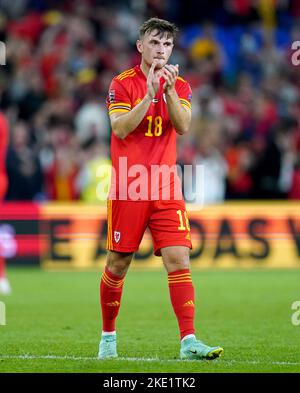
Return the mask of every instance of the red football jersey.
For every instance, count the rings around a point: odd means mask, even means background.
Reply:
[[[118,138],[113,132],[111,138],[111,152],[113,171],[110,199],[141,200],[174,199],[174,190],[181,192],[180,182],[177,174],[169,176],[166,170],[165,175],[159,175],[159,171],[163,171],[163,168],[175,168],[176,162],[176,131],[170,120],[163,88],[165,80],[161,78],[159,91],[153,100],[144,118],[137,128],[133,131],[123,140]],[[109,113],[126,113],[135,107],[147,93],[147,80],[139,65],[122,73],[114,78],[111,83],[107,100],[107,106]],[[191,110],[191,101],[192,95],[190,86],[184,79],[178,77],[175,86],[176,91],[182,105]],[[162,194],[162,189],[170,188],[170,197],[163,197],[169,194]]]
[[[6,193],[7,185],[6,164],[6,155],[8,140],[8,125],[5,117],[0,111],[0,202]]]

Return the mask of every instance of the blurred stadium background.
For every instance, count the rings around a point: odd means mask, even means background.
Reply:
[[[193,125],[189,136],[178,140],[178,163],[183,164],[203,163],[207,171],[205,182],[207,202],[220,202],[230,199],[300,199],[299,151],[300,147],[299,124],[300,108],[299,104],[300,68],[291,64],[291,42],[300,38],[300,1],[292,0],[165,1],[87,1],[23,0],[11,1],[1,0],[0,39],[6,44],[7,54],[6,65],[1,67],[0,94],[0,106],[9,118],[11,141],[7,162],[9,181],[7,200],[95,201],[95,192],[90,190],[89,185],[92,180],[85,172],[90,173],[93,159],[107,159],[109,152],[110,129],[105,106],[105,98],[111,77],[140,62],[135,46],[139,25],[147,18],[154,15],[175,21],[181,28],[172,61],[180,64],[181,73],[191,84],[193,91]]]
[[[202,165],[201,179],[202,189],[190,206],[192,220],[194,211],[198,212],[203,204],[210,207],[202,211],[202,220],[221,217],[214,229],[204,228],[196,214],[193,225],[197,241],[211,240],[230,236],[233,232],[253,240],[263,261],[268,256],[270,247],[262,240],[252,239],[263,233],[273,239],[290,240],[288,263],[298,265],[300,252],[297,218],[299,207],[296,202],[300,197],[300,67],[292,64],[292,42],[300,38],[300,2],[295,0],[159,1],[112,1],[90,0],[83,1],[25,0],[10,1],[0,0],[0,40],[6,44],[6,64],[0,67],[0,108],[9,121],[10,143],[6,162],[9,184],[5,202],[26,202],[26,205],[1,207],[2,220],[13,219],[13,230],[19,238],[18,255],[23,254],[22,262],[29,262],[49,248],[38,235],[53,232],[46,225],[40,225],[36,222],[57,215],[79,227],[78,215],[89,221],[90,211],[94,220],[94,205],[106,204],[97,200],[95,189],[107,174],[99,178],[97,171],[100,166],[109,163],[110,126],[105,105],[105,99],[110,81],[118,73],[137,64],[139,59],[135,46],[139,25],[148,17],[155,16],[172,20],[180,26],[180,32],[172,60],[180,65],[180,72],[191,84],[193,91],[193,121],[189,136],[178,137],[178,161],[179,165]],[[234,212],[243,213],[248,225],[241,228],[241,218],[232,223],[222,221],[222,215],[234,216]],[[105,237],[105,225],[100,224],[88,234],[94,238],[101,230],[100,238]],[[53,202],[67,203],[64,218],[60,209],[56,212]],[[227,203],[235,200],[244,201],[242,210]],[[87,233],[91,225],[82,222],[80,233]],[[80,212],[73,204],[79,201],[87,208]],[[266,203],[249,209],[254,200]],[[234,243],[226,254],[235,256]],[[265,216],[255,215],[260,206]],[[31,221],[31,226],[20,223],[24,219]],[[280,200],[279,205],[270,206],[273,200]],[[99,208],[99,218],[106,207]],[[101,247],[100,256],[105,255]]]
[[[95,189],[101,180],[97,175],[98,167],[109,162],[110,127],[105,105],[105,97],[112,77],[140,62],[135,46],[139,25],[147,18],[155,16],[173,21],[181,28],[171,61],[180,65],[180,73],[191,85],[193,92],[193,118],[190,135],[178,138],[178,162],[180,166],[202,164],[204,195],[188,204],[194,245],[191,257],[193,267],[256,267],[300,267],[300,66],[292,64],[292,42],[300,39],[300,1],[296,0],[126,0],[0,0],[0,39],[6,46],[6,63],[0,66],[0,110],[8,118],[10,140],[6,163],[9,184],[5,200],[0,206],[0,252],[7,257],[8,266],[42,265],[46,269],[93,269],[98,275],[105,260],[106,204],[97,200]],[[289,323],[290,304],[299,297],[299,271],[295,270],[285,273],[245,271],[240,275],[224,275],[221,270],[204,272],[202,293],[211,302],[202,315],[215,337],[221,339],[225,346],[233,345],[225,333],[240,331],[236,339],[237,346],[261,327],[261,340],[255,349],[248,349],[244,366],[235,365],[237,371],[260,370],[300,370],[291,338],[297,335]],[[21,290],[26,293],[31,305],[29,314],[40,313],[40,332],[34,328],[24,347],[23,324],[30,330],[32,322],[10,314],[16,340],[7,333],[4,348],[7,354],[43,353],[42,348],[32,344],[38,334],[46,335],[49,353],[54,350],[63,357],[78,338],[80,345],[75,354],[89,356],[97,345],[97,326],[95,319],[84,337],[78,328],[86,329],[86,324],[71,319],[64,323],[66,347],[52,341],[45,328],[54,314],[55,305],[65,302],[66,312],[60,311],[62,320],[74,306],[84,309],[92,296],[92,313],[84,316],[85,321],[98,318],[96,275],[80,277],[54,275],[57,296],[51,304],[52,284],[34,270],[12,269],[7,272],[11,278],[14,296],[8,300],[8,310],[26,310]],[[260,316],[252,327],[228,325],[217,328],[214,324],[216,318],[239,318],[245,312],[242,303],[238,312],[236,301],[240,297],[250,313],[259,310]],[[160,259],[152,257],[151,240],[147,232],[134,263],[135,268],[162,268]],[[272,354],[264,355],[268,350],[266,336],[273,330],[280,346],[287,348],[288,359],[280,357],[281,349],[276,350],[276,359],[287,364],[268,366],[251,362],[261,356],[267,362],[272,360]],[[37,370],[34,361],[27,367],[17,358],[7,365],[6,370]],[[217,294],[221,294],[226,304],[218,315]],[[216,367],[215,371],[231,371],[233,362]],[[263,316],[270,313],[276,318],[262,326]],[[131,322],[122,317],[126,333],[132,329]],[[42,313],[45,303],[52,311],[50,318]],[[113,370],[134,370],[128,365],[124,368],[111,364]],[[155,300],[149,306],[158,320]],[[81,370],[71,362],[64,370]],[[78,325],[73,337],[68,331],[72,325]],[[143,283],[145,279],[133,272],[133,277]],[[202,276],[195,271],[195,287]],[[38,295],[43,288],[42,304],[38,304]],[[156,355],[148,344],[145,353]],[[50,368],[41,370],[55,370],[54,359]],[[166,371],[180,370],[169,365]],[[149,301],[147,293],[140,301]],[[165,356],[174,356],[170,349]],[[129,349],[123,344],[120,351]],[[270,335],[270,346],[275,336]],[[74,289],[68,280],[76,283]],[[166,331],[165,342],[170,341]],[[197,372],[196,368],[184,369]]]

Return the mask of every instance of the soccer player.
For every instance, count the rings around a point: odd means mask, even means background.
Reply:
[[[103,359],[117,357],[115,322],[119,311],[124,280],[134,253],[138,249],[146,228],[149,227],[153,240],[155,255],[162,256],[164,266],[168,274],[168,279],[170,298],[179,326],[181,342],[180,359],[213,359],[220,356],[223,351],[222,347],[210,347],[196,339],[194,324],[194,290],[190,273],[189,252],[191,245],[189,224],[182,194],[179,194],[180,185],[178,175],[173,172],[166,181],[164,170],[176,167],[176,134],[183,135],[188,132],[191,119],[191,90],[189,84],[179,76],[179,66],[167,63],[173,49],[177,27],[170,22],[156,18],[151,18],[140,27],[140,34],[136,44],[141,57],[141,63],[113,78],[107,99],[107,104],[112,128],[111,147],[112,164],[114,169],[108,205],[107,263],[101,278],[100,289],[100,298],[102,313],[102,333],[99,349],[98,358]],[[163,169],[161,174],[158,168]]]
[[[4,115],[0,111],[0,204],[5,195],[7,187],[6,163],[6,155],[8,140],[8,127],[6,119]],[[4,256],[1,255],[1,246],[0,249],[0,294],[11,294],[11,288],[8,280],[6,275],[5,266],[5,261]]]

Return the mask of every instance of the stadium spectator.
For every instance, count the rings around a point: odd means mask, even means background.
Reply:
[[[289,192],[289,196],[288,194],[289,199],[299,200],[300,198],[300,162],[299,155],[296,160],[296,161],[292,177],[292,183]]]
[[[6,200],[31,200],[38,199],[43,190],[43,175],[38,157],[34,149],[30,148],[30,137],[28,125],[24,122],[20,121],[15,124],[12,130],[10,143],[7,155],[7,168],[8,182],[9,184],[6,196]]]
[[[261,154],[257,155],[255,164],[252,171],[253,173],[254,184],[253,191],[253,198],[258,199],[270,199],[275,198],[280,199],[287,198],[289,191],[291,188],[296,160],[293,132],[295,128],[295,121],[288,120],[280,123],[273,131],[269,139],[265,150]]]
[[[198,168],[195,172],[194,179],[191,179],[190,183],[190,187],[195,187],[195,198],[192,202],[206,205],[211,204],[222,203],[225,199],[227,164],[222,153],[222,140],[221,136],[222,132],[222,126],[220,122],[212,119],[207,119],[192,126],[192,130],[195,134],[195,143],[197,147],[192,164],[194,168]],[[184,190],[187,192],[192,195],[192,190]],[[193,130],[196,125],[197,129]]]
[[[81,200],[88,203],[106,203],[108,195],[111,178],[111,161],[109,158],[109,147],[104,141],[100,141],[95,137],[90,137],[81,147],[81,163],[80,168],[76,181],[76,186],[80,195]]]
[[[78,173],[78,159],[77,155],[78,151],[78,144],[74,134],[72,122],[69,122],[67,118],[57,117],[52,117],[48,126],[49,128],[49,154],[48,161],[44,163],[45,186],[45,192],[48,199],[59,201],[68,201],[78,199],[78,191],[76,187],[76,180]]]
[[[85,102],[78,111],[75,118],[76,134],[80,142],[83,143],[92,138],[95,137],[95,139],[100,138],[108,141],[110,134],[110,127],[108,118],[107,113],[101,104],[101,97],[103,102],[105,98],[94,95],[89,98]]]
[[[225,153],[225,158],[227,162],[228,167],[227,184],[227,191],[226,189],[227,198],[232,199],[245,199],[249,198],[252,193],[253,185],[253,180],[251,176],[251,170],[254,164],[254,155],[251,149],[249,142],[241,140],[235,143],[228,146]]]
[[[181,27],[177,48],[173,53],[175,63],[179,63],[193,89],[193,116],[196,122],[212,115],[222,125],[227,147],[221,152],[226,160],[231,155],[227,180],[226,198],[251,197],[253,185],[256,179],[251,167],[251,156],[267,152],[271,131],[286,117],[297,119],[299,133],[300,105],[300,77],[299,68],[291,63],[291,42],[299,39],[299,29],[297,23],[299,16],[299,3],[294,0],[275,2],[271,0],[245,0],[207,1],[205,7],[199,7],[197,1],[191,0],[184,2],[167,0],[162,2],[142,0],[112,3],[89,0],[60,2],[36,1],[12,1],[2,0],[0,7],[0,39],[6,43],[6,65],[0,68],[0,107],[8,117],[11,131],[23,119],[31,133],[27,148],[39,157],[44,175],[42,189],[49,190],[49,166],[53,164],[55,149],[52,145],[49,124],[53,115],[75,123],[71,127],[77,136],[69,147],[75,157],[81,145],[95,135],[108,140],[110,136],[109,124],[105,111],[104,98],[109,82],[115,74],[136,64],[137,56],[134,49],[137,27],[145,17],[158,15],[167,18],[171,15]],[[178,157],[193,163],[197,150],[196,138],[178,143]],[[289,188],[280,196],[298,195],[291,189],[293,182],[286,182],[284,186]],[[290,172],[289,177],[296,175],[297,167],[284,165],[281,170]],[[231,165],[240,165],[238,177],[233,176]],[[79,194],[69,190],[72,198],[80,198]],[[48,197],[54,198],[55,193],[49,192]],[[297,144],[295,154],[299,154],[300,149]],[[80,172],[80,160],[75,165]],[[268,195],[274,199],[280,194]],[[18,200],[22,196],[14,195]]]

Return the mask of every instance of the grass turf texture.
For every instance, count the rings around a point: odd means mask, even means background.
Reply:
[[[165,271],[129,271],[124,286],[122,305],[117,323],[118,333],[118,351],[120,359],[104,361],[96,360],[100,334],[100,318],[98,302],[98,290],[100,273],[90,272],[47,272],[36,269],[10,269],[8,273],[14,293],[8,297],[0,297],[0,301],[5,301],[7,326],[0,326],[0,372],[175,372],[300,372],[300,327],[291,324],[291,304],[296,300],[300,300],[300,270],[265,270],[223,271],[217,270],[191,271],[196,292],[196,324],[198,337],[210,345],[222,345],[225,350],[223,357],[213,361],[178,361],[179,343],[177,324],[170,303]]]

